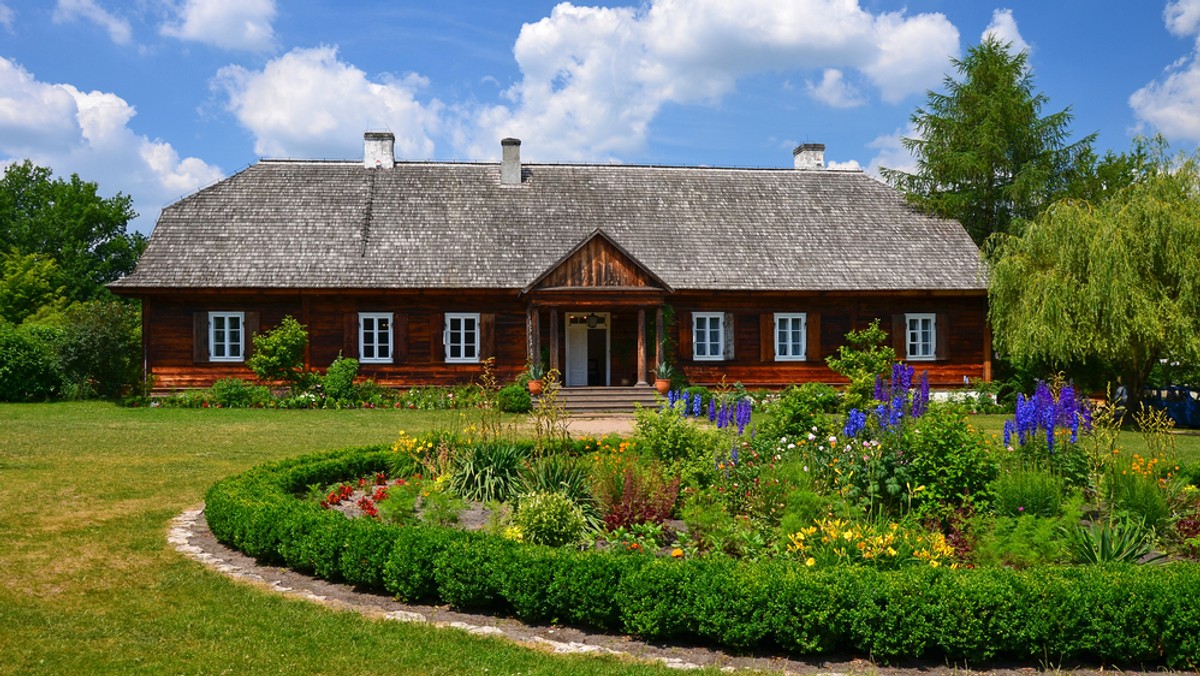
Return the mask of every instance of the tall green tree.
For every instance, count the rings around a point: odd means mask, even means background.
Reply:
[[[912,204],[931,214],[959,220],[980,246],[993,232],[1010,232],[1016,219],[1031,219],[1073,184],[1094,139],[1094,134],[1069,144],[1070,109],[1046,115],[1041,114],[1049,99],[1035,90],[1026,52],[1012,54],[1010,45],[988,36],[982,43],[969,49],[964,58],[951,61],[958,78],[946,75],[943,92],[928,91],[926,106],[918,108],[910,118],[918,136],[901,140],[916,159],[915,173],[886,168],[880,172],[890,184],[904,192]]]
[[[74,173],[69,179],[53,178],[51,169],[25,161],[7,166],[0,181],[0,251],[14,251],[21,255],[38,254],[51,257],[56,261],[68,301],[83,301],[110,297],[104,285],[132,271],[147,242],[143,234],[127,231],[128,222],[136,216],[129,196],[120,194],[107,198],[99,196],[97,184],[83,180]]]
[[[996,347],[1000,354],[1058,365],[1084,362],[1114,364],[1123,377],[1132,398],[1137,398],[1154,364],[1162,357],[1189,363],[1200,363],[1200,158],[1169,158],[1163,144],[1139,145],[1147,166],[1129,185],[1100,192],[1097,201],[1067,199],[1057,202],[1028,224],[1020,235],[997,235],[989,283],[989,318],[994,330]]]

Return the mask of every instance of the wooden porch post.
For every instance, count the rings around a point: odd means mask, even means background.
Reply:
[[[561,370],[559,369],[558,312],[557,307],[551,307],[550,312],[550,369],[555,370],[559,370],[561,378]]]
[[[531,305],[527,305],[526,310],[526,342],[527,364],[532,364],[534,357],[533,314],[533,310]]]
[[[664,323],[663,308],[660,306],[656,308],[656,350],[655,369],[664,362],[664,344],[665,340],[664,331]]]
[[[533,364],[540,362],[540,354],[541,350],[540,341],[540,309],[535,306],[531,306],[531,348],[530,363]]]
[[[992,338],[990,326],[985,317],[985,325],[983,347],[984,354],[983,367],[983,378],[984,382],[992,382]]]
[[[647,386],[648,384],[646,377],[646,325],[645,309],[639,307],[637,315],[638,328],[637,341],[637,386]]]

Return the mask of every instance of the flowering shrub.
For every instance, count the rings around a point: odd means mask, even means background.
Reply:
[[[867,565],[883,569],[892,569],[912,565],[942,566],[957,567],[954,548],[949,545],[942,534],[902,525],[895,522],[872,524],[833,518],[818,519],[813,525],[788,535],[787,553],[803,561],[807,567],[852,564]]]
[[[1077,398],[1073,387],[1069,384],[1062,387],[1056,397],[1047,383],[1039,381],[1032,397],[1017,394],[1015,417],[1004,424],[1004,446],[1018,453],[1025,463],[1043,467],[1061,475],[1072,485],[1083,485],[1086,480],[1086,458],[1079,444],[1080,432],[1092,430],[1091,412],[1085,401]]]

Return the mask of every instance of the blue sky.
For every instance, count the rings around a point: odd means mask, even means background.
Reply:
[[[789,167],[795,143],[825,142],[828,162],[841,167],[908,167],[912,161],[898,145],[913,111],[951,69],[949,61],[991,32],[1028,51],[1036,85],[1051,100],[1045,113],[1071,107],[1076,137],[1096,131],[1099,149],[1126,150],[1133,135],[1163,133],[1176,149],[1192,152],[1200,141],[1200,1],[1027,0],[992,4],[970,0],[662,0],[597,6],[535,1],[177,0],[0,0],[0,165],[27,158],[65,175],[75,171],[110,195],[119,191],[131,195],[140,214],[133,227],[149,232],[160,208],[263,157],[359,158],[365,129],[391,129],[400,159],[495,160],[502,136],[519,136],[524,160]]]

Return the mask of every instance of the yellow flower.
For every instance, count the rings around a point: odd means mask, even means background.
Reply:
[[[806,567],[811,567],[815,565],[816,562],[814,557],[809,557],[805,562]]]
[[[674,548],[671,553],[671,556],[675,558],[679,558],[683,557],[684,553],[681,548]]]

